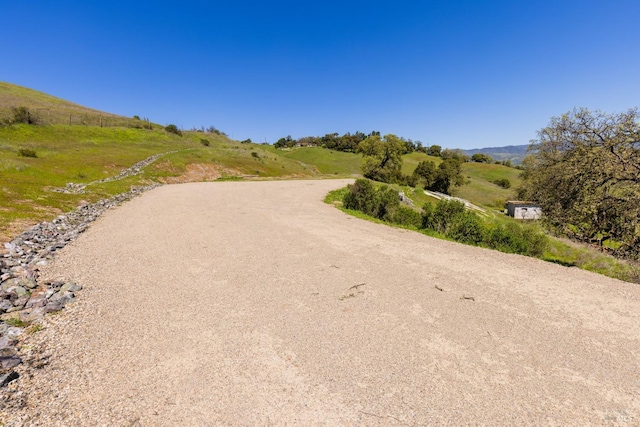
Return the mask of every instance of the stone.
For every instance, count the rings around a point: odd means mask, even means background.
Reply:
[[[17,341],[14,339],[6,336],[2,336],[1,338],[0,336],[0,353],[7,349],[9,349],[13,350],[13,345],[14,347]]]
[[[23,330],[20,328],[10,326],[6,323],[2,322],[0,322],[0,335],[7,337],[10,339],[14,338],[22,334]]]
[[[3,311],[5,311],[13,307],[14,306],[12,302],[8,299],[2,299],[4,300],[0,301],[0,312]]]
[[[22,287],[28,289],[34,289],[38,286],[36,281],[32,279],[25,278],[20,280],[19,280],[17,284]]]
[[[43,295],[39,295],[41,296],[32,296],[25,305],[25,308],[32,308],[43,307],[48,303],[48,299]]]
[[[61,280],[57,280],[52,282],[48,285],[52,288],[57,289],[63,286],[64,285],[64,281]]]
[[[0,387],[4,387],[13,381],[19,378],[19,374],[15,371],[11,371],[5,374],[1,375],[0,376]]]
[[[2,283],[0,286],[0,290],[5,291],[13,287],[18,283],[18,279],[12,278],[10,278],[6,280],[2,282]]]
[[[61,287],[60,292],[76,292],[82,289],[82,286],[74,282],[70,282],[66,283]]]
[[[17,296],[18,298],[22,297],[26,295],[30,295],[30,293],[28,290],[21,286],[16,286],[12,288],[7,289],[9,290],[8,291],[14,290],[13,291]]]
[[[0,367],[5,370],[13,368],[17,366],[22,363],[22,359],[20,357],[16,356],[0,356]]]
[[[29,295],[24,295],[24,296],[17,298],[13,303],[14,306],[17,307],[23,308],[29,300],[32,297]]]
[[[64,301],[57,301],[49,302],[44,308],[44,313],[49,313],[58,311],[64,308],[65,302]]]
[[[50,302],[62,301],[64,305],[64,303],[74,298],[74,294],[71,292],[60,290],[51,296],[49,299]]]
[[[30,323],[38,320],[42,319],[45,313],[44,311],[44,307],[36,307],[32,308],[26,309],[20,312],[20,317],[22,321]]]

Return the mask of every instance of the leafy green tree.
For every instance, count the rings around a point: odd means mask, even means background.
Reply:
[[[442,147],[438,145],[431,145],[427,150],[427,154],[431,156],[440,157],[442,149]]]
[[[402,156],[406,147],[405,143],[395,135],[389,134],[382,138],[378,135],[372,135],[361,142],[358,146],[358,152],[363,154],[362,164],[361,168],[364,176],[375,181],[386,182],[396,182],[401,178]]]
[[[534,141],[524,162],[523,183],[520,196],[540,203],[546,219],[551,226],[569,236],[581,241],[598,244],[602,248],[607,244],[615,254],[637,258],[640,253],[640,127],[638,109],[631,109],[622,113],[609,115],[599,111],[591,112],[586,109],[576,109],[559,117],[553,117],[548,126],[538,132],[538,140]]]
[[[457,158],[447,158],[439,165],[434,182],[429,189],[435,191],[447,194],[451,194],[452,187],[458,187],[464,185],[466,182],[465,178],[462,172],[462,162]]]
[[[493,163],[493,158],[490,156],[486,154],[482,153],[476,153],[471,156],[471,161],[481,163]]]
[[[434,182],[437,175],[437,171],[434,162],[430,161],[421,161],[417,166],[413,173],[412,177],[412,181],[415,186],[421,184],[426,188],[428,188],[432,186]]]
[[[182,136],[182,132],[179,130],[175,124],[167,124],[169,125],[165,126],[165,131],[170,132],[168,133],[173,133],[177,135]]]
[[[509,179],[505,178],[501,178],[497,179],[492,181],[492,182],[497,185],[503,188],[507,189],[511,187],[511,183]]]
[[[456,159],[463,163],[465,162],[469,162],[470,161],[470,157],[465,154],[464,153],[461,149],[444,149],[441,153],[440,157],[444,159]]]
[[[296,141],[289,135],[288,136],[284,138],[280,138],[274,145],[275,148],[290,148],[294,146],[295,146]]]

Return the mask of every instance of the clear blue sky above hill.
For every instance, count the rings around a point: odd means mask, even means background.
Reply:
[[[640,10],[639,0],[439,1],[224,1],[141,2],[112,0],[108,2],[66,1],[0,1],[1,80],[40,90],[87,106],[129,116],[138,115],[162,124],[174,123],[184,128],[214,125],[235,138],[272,142],[286,135],[298,137],[336,132],[377,130],[448,147],[469,148],[525,144],[553,117],[580,106],[614,113],[640,105],[640,31],[636,25]]]

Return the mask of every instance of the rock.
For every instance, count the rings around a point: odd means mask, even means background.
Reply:
[[[0,367],[3,369],[7,370],[15,367],[22,363],[22,359],[20,357],[16,356],[0,356]]]
[[[63,304],[70,300],[74,298],[74,294],[71,292],[61,290],[53,294],[49,299],[49,301],[52,302],[62,301],[64,303]]]
[[[0,328],[0,334],[11,339],[21,335],[23,332],[22,328],[8,326],[5,322],[2,328]]]
[[[10,300],[6,299],[2,299],[4,300],[0,301],[0,312],[7,312],[5,311],[11,308],[15,306],[13,304]]]
[[[58,311],[64,308],[65,302],[60,300],[58,301],[49,302],[44,308],[44,313],[49,313]]]
[[[60,292],[76,292],[81,290],[82,286],[74,282],[70,282],[66,283],[61,287]]]
[[[5,291],[13,287],[18,283],[18,279],[13,278],[9,278],[9,279],[4,280],[0,286],[0,290]],[[14,276],[9,276],[12,277]]]
[[[26,309],[20,312],[20,317],[22,321],[30,323],[34,321],[42,319],[45,313],[44,311],[44,307],[35,307],[33,308]]]
[[[25,305],[25,308],[31,308],[44,307],[48,302],[47,298],[43,295],[39,295],[41,296],[32,296]]]
[[[63,286],[64,285],[64,281],[60,280],[57,280],[50,283],[49,286],[54,289],[57,289]]]
[[[6,374],[0,375],[0,387],[4,387],[10,383],[11,382],[19,378],[19,374],[15,371],[11,371],[7,373]]]
[[[24,307],[31,297],[30,295],[24,295],[24,296],[17,298],[13,303],[14,306],[16,307],[20,307],[20,308]]]
[[[21,279],[17,284],[22,287],[28,289],[34,289],[38,286],[36,280],[32,279],[24,278],[26,279]]]
[[[9,349],[13,350],[13,346],[18,342],[14,339],[6,336],[2,336],[1,338],[0,336],[0,353],[1,353],[7,349]]]
[[[14,290],[13,291],[17,296],[18,298],[22,297],[26,295],[30,295],[30,293],[28,290],[21,286],[14,286],[16,287],[9,288],[8,291]]]

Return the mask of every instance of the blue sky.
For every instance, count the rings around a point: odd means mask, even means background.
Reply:
[[[213,125],[237,139],[273,142],[281,137],[377,130],[451,148],[467,148],[527,144],[551,118],[579,106],[616,113],[640,105],[640,31],[637,26],[640,4],[639,0],[473,1],[338,1],[306,2],[198,1],[166,2],[10,1],[0,0],[2,54],[0,61],[0,80],[30,87],[86,106],[128,116],[138,115],[162,124],[174,123],[186,129]]]

